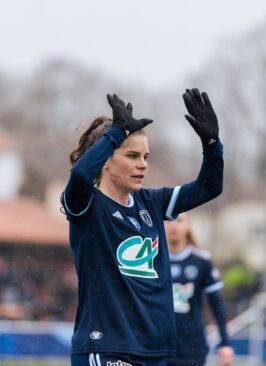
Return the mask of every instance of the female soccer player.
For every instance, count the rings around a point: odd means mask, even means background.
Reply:
[[[219,366],[230,366],[233,360],[233,350],[230,346],[226,329],[226,318],[224,306],[219,290],[223,287],[218,270],[213,266],[208,252],[198,248],[192,232],[191,224],[187,214],[181,213],[176,221],[165,221],[165,226],[166,234],[170,256],[171,270],[173,286],[174,307],[177,333],[176,344],[176,357],[168,360],[168,366],[203,366],[207,357],[208,349],[205,336],[202,308],[203,295],[206,294],[210,306],[218,325],[221,339],[218,350]]]
[[[72,342],[71,355],[72,366],[140,366],[164,366],[166,357],[175,353],[175,327],[171,278],[168,252],[163,220],[175,218],[179,213],[200,205],[216,197],[222,192],[223,170],[222,147],[218,137],[218,120],[206,93],[200,94],[198,89],[185,91],[183,97],[189,113],[186,117],[201,139],[203,146],[203,161],[199,175],[195,181],[177,187],[156,189],[142,189],[143,181],[147,172],[149,151],[147,137],[143,128],[153,121],[146,119],[136,120],[132,115],[132,104],[126,104],[116,95],[106,97],[113,111],[113,118],[102,117],[96,118],[80,138],[79,145],[70,155],[72,166],[70,178],[61,198],[70,226],[70,243],[74,253],[78,282],[78,305]]]

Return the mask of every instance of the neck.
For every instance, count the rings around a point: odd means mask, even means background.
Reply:
[[[186,240],[181,241],[168,243],[169,245],[169,252],[173,254],[179,253],[183,251],[187,246],[188,244]]]
[[[101,182],[98,189],[105,194],[117,202],[123,205],[128,206],[129,200],[129,193],[124,193],[126,192],[119,191],[116,189],[112,189],[112,187],[110,186],[108,186],[102,183]]]

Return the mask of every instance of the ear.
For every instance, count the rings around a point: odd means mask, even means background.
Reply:
[[[103,167],[104,170],[108,170],[110,166],[110,158],[108,158]]]

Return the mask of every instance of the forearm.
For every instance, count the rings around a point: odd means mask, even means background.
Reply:
[[[210,307],[217,324],[219,331],[221,339],[219,346],[229,346],[230,344],[228,335],[226,327],[226,312],[223,300],[220,293],[217,290],[216,292],[210,293],[207,296]]]
[[[202,165],[200,171],[196,180],[188,183],[181,186],[180,190],[175,206],[174,213],[178,213],[187,211],[211,200],[218,196],[222,192],[223,188],[223,146],[219,140],[216,143],[210,146],[204,147],[203,152],[203,160]]]
[[[65,190],[64,197],[65,202],[70,210],[74,212],[78,212],[86,207],[91,198],[93,186],[96,178],[100,175],[102,168],[109,157],[113,155],[115,149],[119,147],[126,137],[126,133],[118,128],[111,128],[105,132],[103,136],[96,141],[91,148],[90,148],[82,155],[74,166],[71,173],[70,178]]]

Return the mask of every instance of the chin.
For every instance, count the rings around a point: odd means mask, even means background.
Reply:
[[[136,192],[142,189],[142,184],[137,184],[139,185],[135,185],[131,187],[131,191],[134,192]]]

